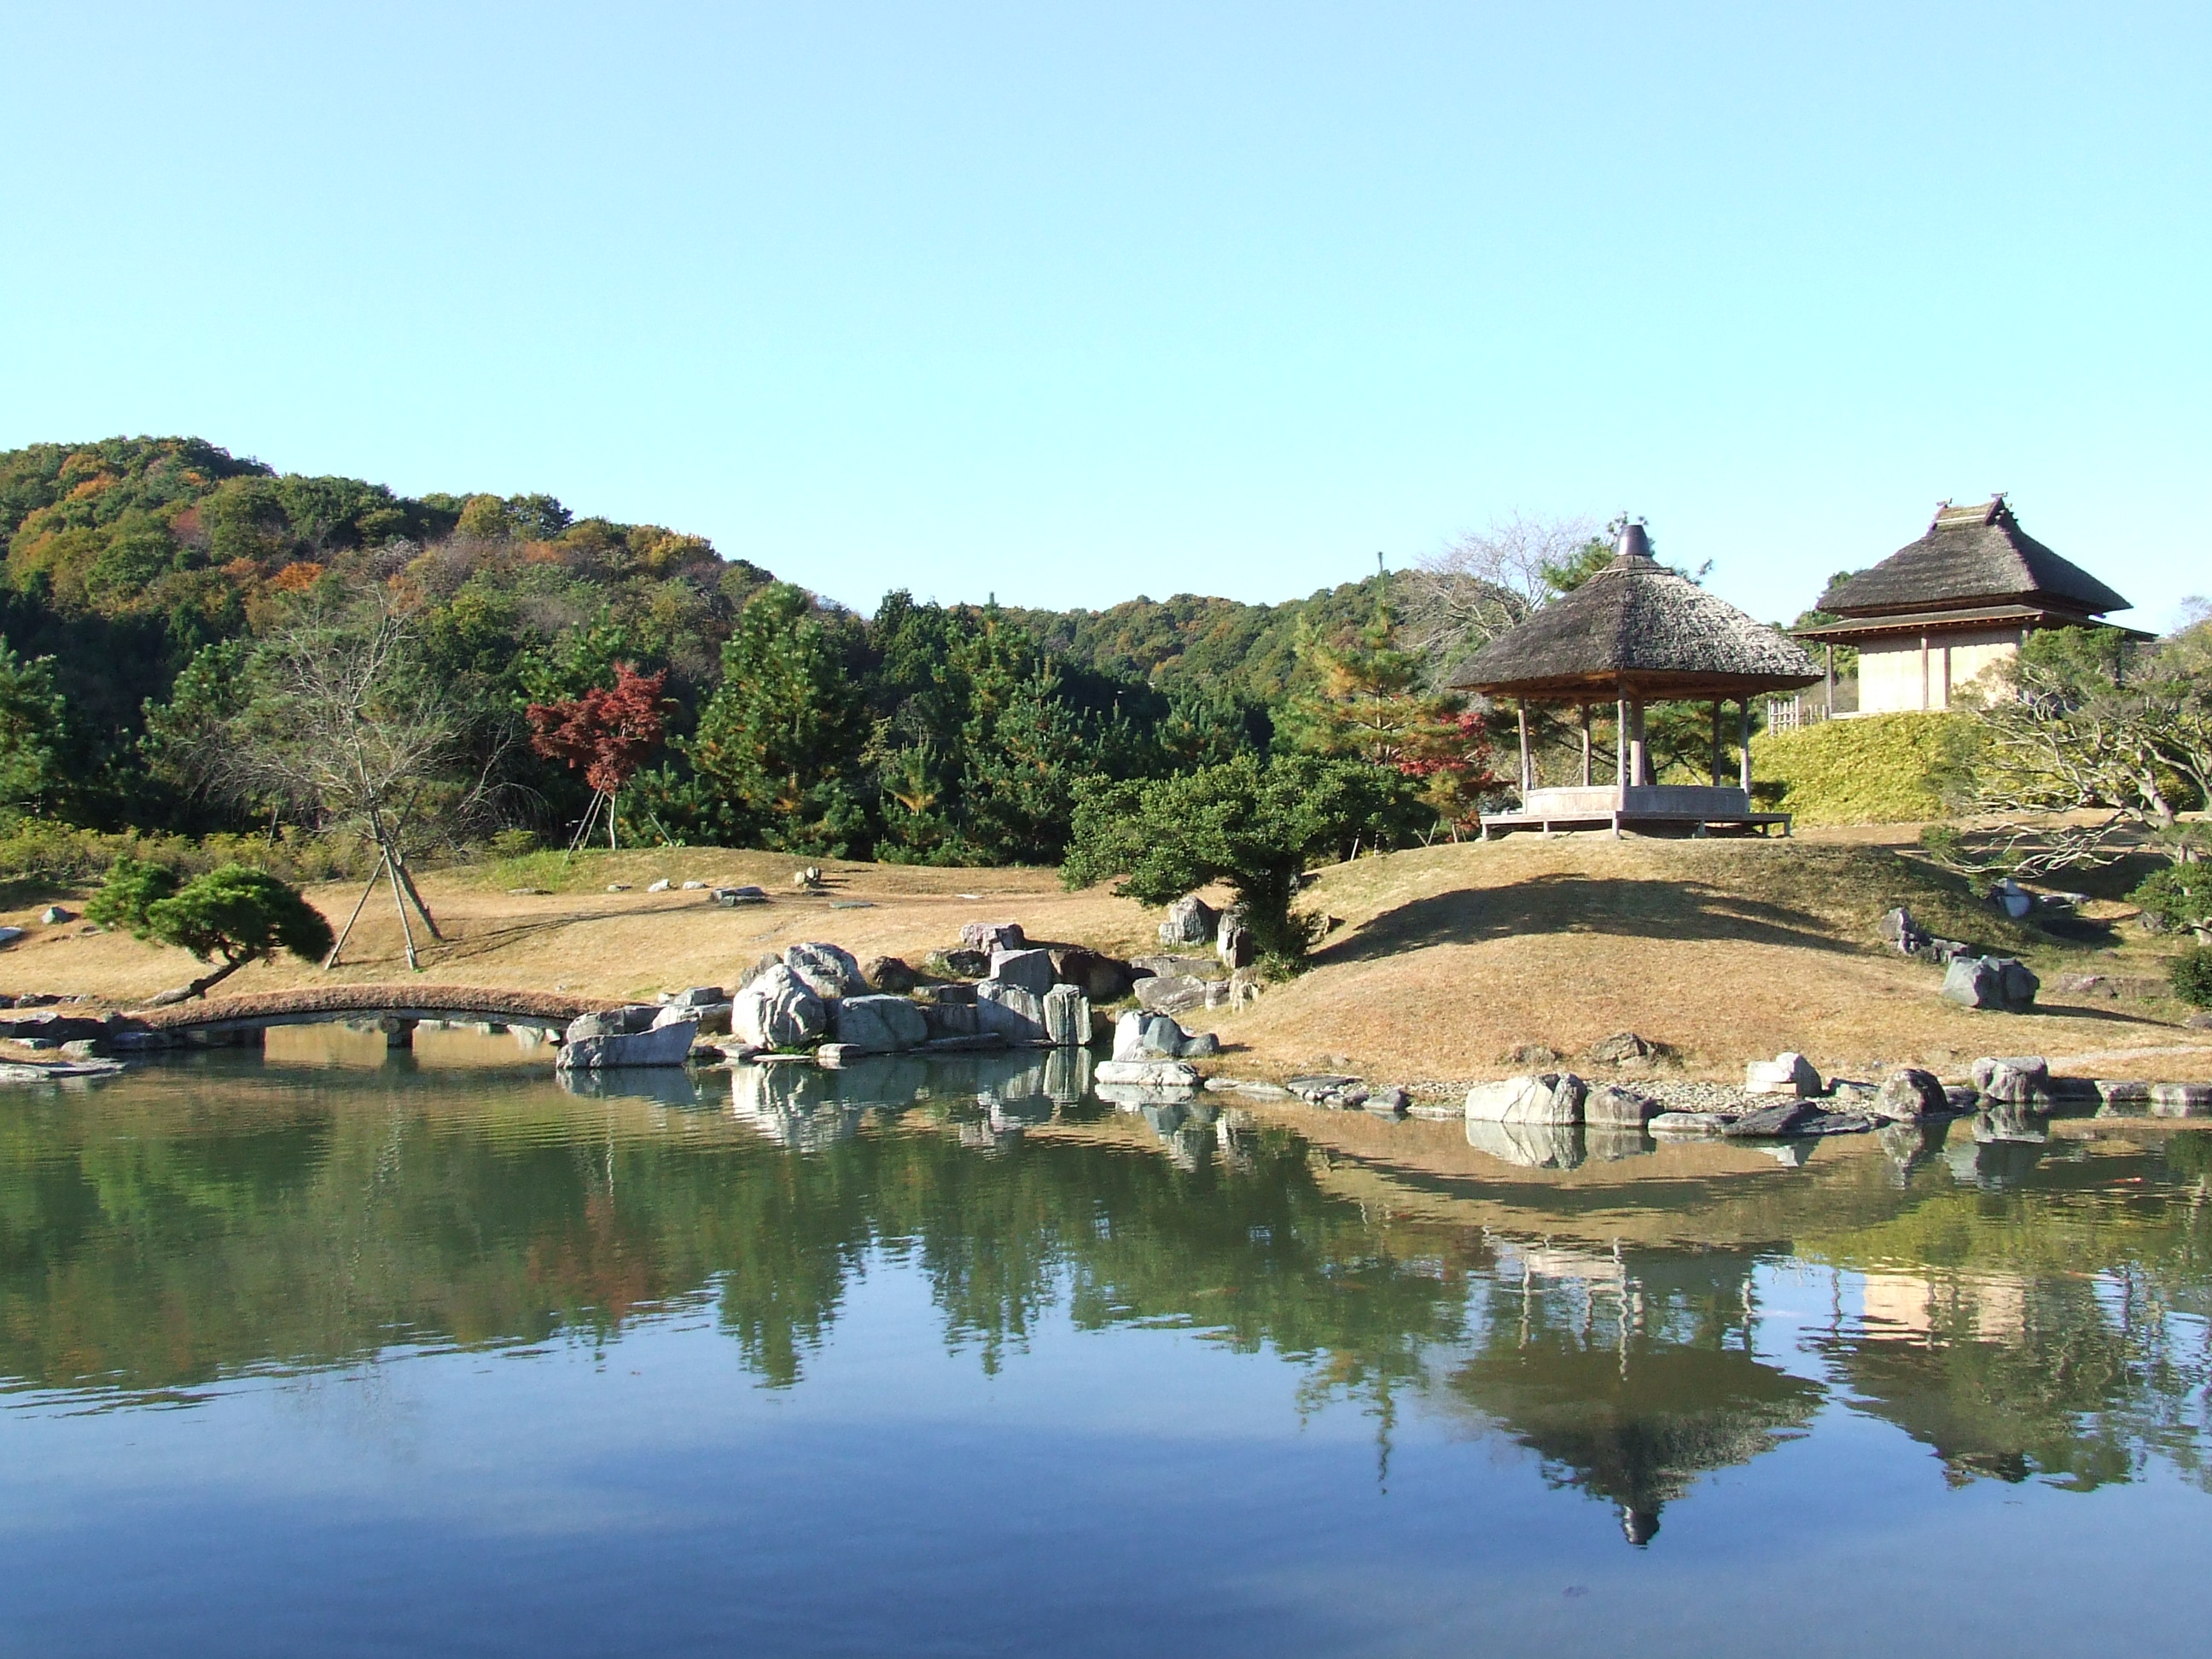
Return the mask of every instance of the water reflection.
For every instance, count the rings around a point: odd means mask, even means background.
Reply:
[[[1803,1429],[1824,1395],[1819,1385],[1757,1358],[1753,1352],[1753,1258],[1747,1255],[1626,1253],[1607,1260],[1581,1252],[1510,1251],[1482,1285],[1483,1334],[1473,1354],[1449,1372],[1451,1392],[1541,1458],[1553,1478],[1614,1504],[1628,1541],[1644,1546],[1658,1532],[1663,1504],[1685,1494],[1698,1475],[1747,1462]]]
[[[1627,1538],[1644,1545],[1699,1478],[1811,1431],[1828,1404],[1888,1422],[1954,1481],[2042,1478],[2081,1488],[2136,1479],[2152,1462],[2204,1480],[2207,1287],[2212,1278],[2203,1133],[2136,1146],[2021,1139],[2008,1119],[1887,1130],[1784,1169],[1732,1147],[1651,1148],[1640,1134],[1410,1124],[1229,1107],[1196,1091],[1116,1102],[1090,1090],[1087,1055],[882,1060],[833,1073],[806,1066],[562,1079],[489,1065],[461,1081],[410,1064],[343,1071],[217,1054],[83,1092],[14,1101],[0,1123],[0,1373],[9,1389],[73,1391],[94,1405],[186,1399],[226,1375],[348,1363],[394,1346],[533,1344],[568,1334],[598,1345],[671,1310],[706,1310],[763,1385],[799,1387],[870,1263],[888,1261],[923,1277],[946,1341],[999,1370],[1054,1308],[1087,1332],[1168,1323],[1298,1367],[1303,1399],[1360,1402],[1379,1427],[1424,1412],[1528,1448],[1553,1480],[1614,1505]],[[1789,1352],[1762,1351],[1761,1275],[1820,1274],[1830,1316]]]

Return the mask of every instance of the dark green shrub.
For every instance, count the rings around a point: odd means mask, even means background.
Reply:
[[[88,905],[87,915],[102,925],[128,927],[139,939],[185,949],[201,961],[220,963],[215,971],[162,998],[168,1001],[200,994],[249,963],[286,952],[312,961],[328,954],[334,940],[328,921],[290,884],[264,870],[235,864],[224,866],[179,887],[174,872],[126,858],[118,859],[101,891]]]
[[[2149,916],[2156,918],[2168,931],[2212,933],[2212,863],[2201,862],[2168,865],[2154,872],[2136,889],[2130,896]]]
[[[2170,979],[2176,996],[2185,1002],[2199,1008],[2212,1008],[2212,947],[2199,945],[2186,949],[2175,957],[2170,967]]]

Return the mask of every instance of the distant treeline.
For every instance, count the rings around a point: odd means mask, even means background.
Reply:
[[[470,765],[497,770],[500,818],[556,840],[582,814],[590,789],[526,741],[526,708],[611,684],[617,662],[666,676],[667,744],[618,805],[626,838],[763,846],[823,854],[952,862],[1054,861],[1062,854],[1079,781],[1154,776],[1270,750],[1281,723],[1316,731],[1291,706],[1345,666],[1324,655],[1373,628],[1384,597],[1379,577],[1273,607],[1186,596],[1067,613],[921,603],[894,592],[867,617],[830,605],[693,535],[574,514],[550,495],[433,495],[413,499],[354,478],[287,475],[194,438],[119,439],[0,452],[0,538],[7,549],[0,624],[0,809],[94,827],[190,834],[249,830],[283,814],[198,787],[179,738],[234,701],[255,647],[309,609],[366,595],[404,611],[418,672],[465,714]]]

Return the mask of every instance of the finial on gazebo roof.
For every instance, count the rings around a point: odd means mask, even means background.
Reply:
[[[1617,541],[1615,550],[1616,558],[1624,561],[1638,561],[1647,563],[1655,562],[1650,549],[1650,539],[1643,520],[1625,522]]]

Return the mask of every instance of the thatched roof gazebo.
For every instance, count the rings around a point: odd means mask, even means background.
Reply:
[[[1455,684],[1492,698],[1511,697],[1519,706],[1522,806],[1517,812],[1483,815],[1484,829],[1595,827],[1707,828],[1789,828],[1788,815],[1753,812],[1750,801],[1750,700],[1756,696],[1802,688],[1822,676],[1802,647],[1653,560],[1644,526],[1632,523],[1620,534],[1614,558],[1580,586],[1488,644],[1467,664]],[[1644,738],[1644,706],[1663,701],[1711,701],[1713,708],[1712,785],[1661,785],[1654,782]],[[1580,712],[1582,773],[1578,786],[1544,787],[1536,778],[1528,741],[1528,707],[1532,704],[1575,705]],[[1591,710],[1612,703],[1616,720],[1616,778],[1611,786],[1596,786],[1592,776]],[[1723,708],[1729,700],[1739,703],[1740,771],[1734,785],[1724,778]]]

